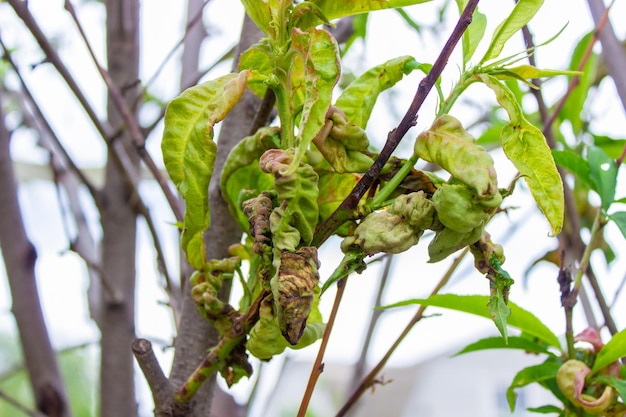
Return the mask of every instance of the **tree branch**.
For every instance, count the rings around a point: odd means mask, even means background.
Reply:
[[[4,190],[0,195],[0,243],[7,273],[13,304],[12,309],[20,336],[21,345],[37,409],[50,417],[71,417],[66,391],[61,377],[55,353],[51,344],[42,311],[35,276],[36,250],[27,238],[17,196],[17,186],[11,160],[9,147],[10,135],[4,123],[4,115],[2,111],[2,97],[0,93],[0,190]]]

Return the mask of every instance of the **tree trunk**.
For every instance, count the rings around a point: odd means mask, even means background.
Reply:
[[[135,395],[133,357],[131,351],[131,344],[134,338],[136,230],[136,213],[134,209],[134,202],[138,196],[132,194],[131,180],[125,176],[111,147],[109,147],[104,188],[100,205],[103,232],[102,249],[102,271],[114,289],[113,294],[121,294],[121,299],[113,299],[110,292],[103,291],[103,310],[101,326],[101,371],[100,404],[102,417],[137,416],[137,407]],[[107,52],[108,72],[116,86],[124,93],[129,106],[136,97],[137,91],[139,48],[139,4],[137,0],[108,0],[106,4],[107,20]],[[137,152],[132,147],[130,133],[125,129],[122,117],[109,96],[107,111],[109,124],[121,132],[114,140],[128,148],[126,154],[134,167],[138,168]]]
[[[54,351],[49,338],[40,303],[35,275],[36,250],[27,238],[18,202],[17,185],[10,155],[9,143],[10,135],[4,123],[4,115],[2,111],[2,94],[0,94],[0,214],[0,246],[4,260],[13,302],[12,309],[18,329],[26,367],[35,399],[36,408],[49,417],[68,417],[72,415]]]
[[[225,203],[222,198],[219,187],[220,174],[226,157],[234,145],[248,134],[260,102],[258,98],[248,91],[223,122],[218,142],[218,147],[214,173],[209,191],[211,218],[211,226],[208,231],[206,245],[208,259],[219,259],[229,256],[227,250],[229,245],[240,241],[241,231],[232,218]],[[182,317],[175,343],[175,356],[170,380],[176,387],[180,387],[206,355],[208,349],[217,343],[217,333],[211,325],[201,317],[191,296],[188,282],[183,282],[183,306]],[[215,376],[206,381],[192,402],[190,417],[210,416],[211,405],[216,381]],[[246,16],[239,45],[236,52],[236,58],[252,44],[261,38],[261,33],[254,23]],[[229,283],[225,283],[219,296],[223,299],[227,299],[230,292]],[[236,69],[238,58],[234,65]]]

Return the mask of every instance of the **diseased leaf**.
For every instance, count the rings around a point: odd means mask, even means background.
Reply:
[[[515,389],[537,382],[541,382],[552,379],[555,379],[561,364],[549,361],[542,364],[525,368],[520,371],[514,378],[510,386],[508,387],[506,396],[511,411],[514,411],[516,398]]]
[[[618,170],[614,160],[607,156],[601,148],[594,146],[590,146],[587,151],[587,156],[590,172],[590,176],[594,185],[594,189],[599,195],[602,203],[602,207],[606,212],[614,200],[617,182],[617,176]]]
[[[247,85],[248,71],[244,71],[238,74],[229,74],[185,90],[180,96],[170,102],[165,113],[165,127],[161,146],[165,166],[172,180],[186,203],[182,241],[182,248],[186,253],[189,263],[199,270],[206,261],[202,234],[210,225],[208,198],[208,186],[212,175],[216,153],[216,146],[213,140],[213,126],[224,118],[240,99]]]
[[[440,307],[473,314],[481,317],[490,318],[487,306],[489,300],[489,296],[475,295],[439,294],[430,297],[426,299],[414,299],[403,301],[380,308],[388,308],[419,304],[420,305]],[[508,323],[509,326],[517,328],[529,335],[537,338],[542,342],[550,346],[560,348],[559,338],[539,320],[536,316],[513,303],[510,300],[508,304],[511,310],[511,314]]]
[[[462,38],[463,61],[464,67],[468,64],[484,35],[487,22],[486,16],[476,8],[473,14],[471,23],[465,31]],[[468,0],[456,0],[459,12],[461,15],[467,4]]]
[[[455,178],[473,189],[480,198],[491,198],[497,193],[497,179],[492,158],[482,146],[476,145],[475,140],[463,127],[459,121],[450,115],[443,115],[434,122],[430,129],[421,133],[416,140],[414,151],[416,155],[425,160],[439,165],[451,174]]]
[[[336,41],[327,31],[318,29],[310,29],[308,33],[294,29],[292,36],[292,47],[301,54],[304,65],[304,92],[305,96],[298,129],[297,144],[297,150],[288,174],[293,173],[297,167],[313,139],[321,129],[326,120],[326,116],[331,103],[333,88],[339,78],[340,69],[339,62],[339,51]]]
[[[242,229],[247,232],[248,222],[242,211],[240,199],[242,192],[249,192],[256,194],[273,187],[273,175],[262,172],[259,165],[259,159],[264,152],[270,149],[278,147],[279,137],[279,129],[275,127],[265,127],[258,130],[254,135],[242,139],[231,151],[226,159],[220,180],[220,185],[222,196],[228,205],[231,213]]]
[[[609,218],[615,222],[625,239],[626,239],[626,212],[617,212],[610,215]]]
[[[543,4],[543,0],[519,0],[516,4],[505,20],[499,24],[495,30],[490,44],[485,54],[480,62],[483,63],[499,56],[505,44],[511,37],[514,34],[523,28],[532,18]]]
[[[478,74],[479,79],[495,92],[497,101],[507,111],[510,121],[502,130],[501,139],[502,147],[506,155],[520,172],[526,181],[537,204],[550,223],[554,235],[559,233],[563,224],[564,208],[563,186],[550,150],[541,131],[536,127],[527,121],[519,104],[508,87],[492,76],[485,74]]]
[[[362,128],[365,128],[370,117],[373,108],[380,93],[385,90],[393,86],[402,79],[402,77],[415,69],[419,69],[426,72],[430,70],[430,66],[423,66],[426,64],[420,64],[413,58],[409,56],[404,56],[392,59],[367,71],[351,83],[347,87],[335,102],[335,106],[343,111],[349,121]]]
[[[326,0],[309,0],[313,3],[316,4],[323,15],[329,20],[362,13],[367,13],[373,11],[391,8],[398,8],[427,2],[431,0],[354,0],[348,1]],[[298,25],[302,30],[322,23],[321,19],[317,16],[313,14],[309,14],[299,20]]]
[[[275,30],[271,22],[276,18],[279,8],[280,0],[265,0],[261,1],[253,0],[242,0],[242,3],[248,15],[263,32],[266,36],[275,37]]]
[[[264,96],[267,89],[267,83],[271,76],[274,69],[271,56],[271,48],[269,44],[269,40],[266,38],[253,45],[241,54],[238,66],[239,71],[250,70],[251,74],[248,81],[248,86],[253,93],[260,97]]]
[[[262,170],[273,175],[275,179],[275,188],[280,206],[275,208],[270,219],[272,228],[274,248],[278,250],[284,250],[295,251],[299,244],[310,245],[318,219],[318,210],[317,201],[319,193],[318,184],[318,175],[309,164],[301,163],[292,175],[284,175],[293,160],[292,152],[276,149],[270,149],[264,153],[259,162]]]
[[[493,337],[485,338],[466,346],[460,351],[453,356],[455,356],[467,353],[488,349],[520,349],[529,352],[540,354],[550,354],[549,350],[542,344],[533,341],[526,337],[512,336],[508,336],[508,342],[501,337]]]
[[[602,347],[597,356],[591,371],[593,375],[603,368],[618,360],[623,357],[626,357],[626,328],[612,336],[611,340],[607,344]]]

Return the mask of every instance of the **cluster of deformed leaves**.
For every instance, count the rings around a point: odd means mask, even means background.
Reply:
[[[222,339],[210,356],[219,359],[218,368],[231,384],[251,372],[246,352],[266,361],[286,348],[304,347],[320,337],[325,327],[318,307],[321,292],[346,273],[362,270],[364,257],[380,252],[401,253],[417,243],[427,229],[435,233],[429,245],[430,262],[439,261],[470,244],[478,267],[491,281],[492,293],[486,309],[506,338],[508,290],[513,281],[501,267],[504,260],[500,247],[491,243],[484,229],[502,202],[503,194],[498,188],[492,159],[456,119],[442,112],[430,128],[418,136],[412,160],[388,160],[370,196],[379,193],[386,201],[361,201],[355,213],[370,213],[359,219],[356,214],[334,232],[345,237],[342,247],[347,256],[320,291],[317,250],[313,245],[316,227],[336,210],[377,158],[365,130],[378,96],[415,69],[428,73],[431,67],[407,56],[392,59],[365,72],[345,87],[333,104],[333,91],[341,73],[338,44],[326,30],[315,26],[341,16],[420,3],[425,0],[341,1],[312,0],[303,2],[244,0],[246,11],[267,37],[242,54],[238,72],[189,89],[168,106],[162,147],[165,165],[187,206],[182,231],[182,247],[196,272],[192,278],[192,294],[203,316],[215,325]],[[208,185],[212,175],[216,146],[213,140],[213,128],[234,106],[247,88],[262,97],[272,90],[281,127],[263,127],[234,147],[224,164],[220,186],[231,213],[248,237],[234,252],[238,257],[207,261],[202,236],[209,226]],[[503,129],[502,147],[524,176],[556,233],[560,227],[559,180],[547,149],[541,133],[526,121],[519,106],[496,76],[475,70],[467,80],[483,82],[494,90],[512,122]],[[482,63],[498,56],[506,40],[530,19],[541,2],[527,0],[519,2],[511,16],[498,27]],[[240,273],[240,260],[249,260],[248,277],[242,280],[245,292],[238,309],[216,297],[223,280]],[[484,33],[484,17],[479,12],[463,40],[464,70]],[[412,169],[417,157],[440,166],[451,175],[449,181]],[[521,78],[547,75],[526,69],[499,72]],[[435,85],[443,102],[439,80]],[[529,146],[534,150],[528,155],[523,152]],[[466,2],[457,0],[460,9]]]

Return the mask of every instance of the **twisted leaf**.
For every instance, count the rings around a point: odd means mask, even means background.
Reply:
[[[340,69],[338,45],[334,39],[327,31],[318,29],[310,29],[307,33],[294,28],[292,35],[292,48],[300,53],[304,66],[304,92],[305,96],[298,129],[297,144],[297,150],[290,170],[291,174],[297,167],[313,139],[325,124],[327,113],[331,103],[333,88],[339,78]]]
[[[443,115],[434,122],[430,129],[420,134],[416,141],[414,149],[416,155],[425,160],[439,165],[447,171],[456,179],[462,182],[474,190],[479,198],[489,199],[497,193],[497,178],[492,159],[484,147],[476,144],[474,138],[466,131],[458,120],[449,115]]]
[[[168,105],[165,116],[165,127],[161,146],[165,166],[172,180],[186,203],[186,208],[182,238],[182,247],[190,264],[199,270],[206,261],[202,234],[210,225],[208,198],[208,187],[213,171],[216,152],[216,146],[213,140],[213,125],[224,118],[240,99],[246,87],[249,71],[244,71],[238,74],[229,74],[186,90]]]
[[[273,176],[262,171],[259,165],[259,159],[263,153],[269,149],[278,147],[279,139],[279,129],[275,127],[265,127],[260,129],[253,135],[242,139],[231,151],[226,159],[222,173],[220,184],[222,195],[229,207],[230,212],[243,230],[247,231],[248,225],[247,218],[242,211],[239,197],[245,192],[250,192],[255,195],[262,191],[272,188],[273,184]]]
[[[280,206],[274,210],[270,219],[274,241],[274,249],[294,251],[300,244],[309,245],[312,239],[319,215],[317,200],[319,194],[318,185],[318,175],[309,164],[301,163],[293,174],[285,175],[293,161],[293,153],[278,149],[270,149],[264,153],[260,160],[260,164],[262,171],[275,175],[275,188]]]

